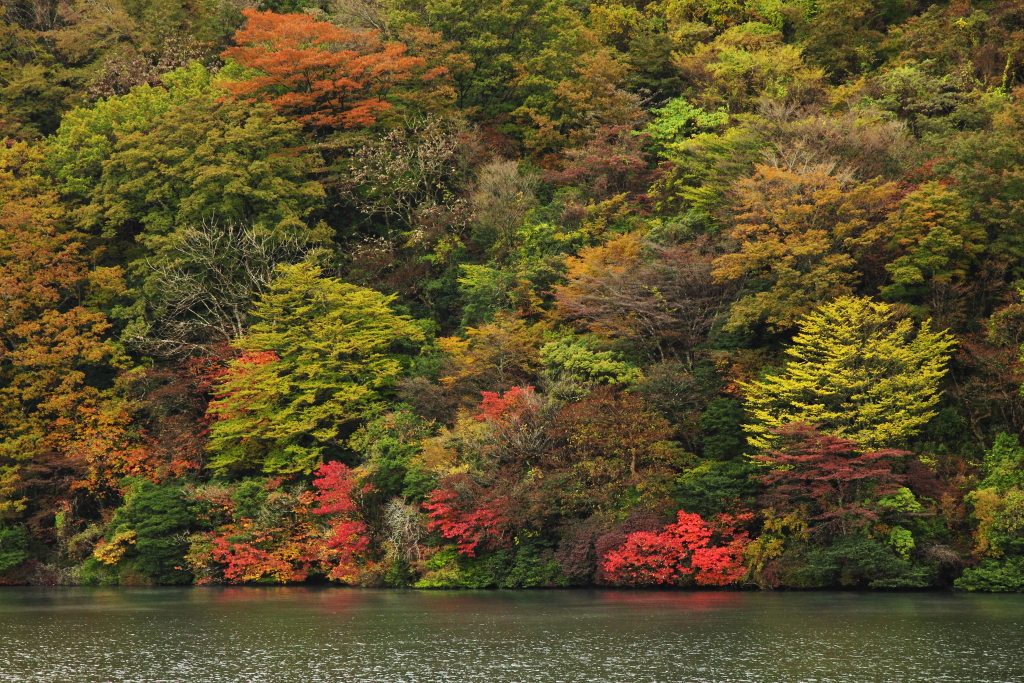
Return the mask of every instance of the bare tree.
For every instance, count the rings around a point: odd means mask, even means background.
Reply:
[[[251,305],[255,298],[268,287],[279,264],[297,262],[310,255],[313,245],[301,236],[287,235],[258,226],[244,226],[210,221],[179,231],[173,236],[170,251],[158,262],[148,263],[152,273],[146,284],[151,306],[146,319],[135,323],[126,331],[126,341],[138,348],[162,355],[178,355],[239,337],[247,330]]]
[[[431,117],[421,124],[410,129],[400,128],[355,150],[339,182],[339,193],[362,214],[382,216],[387,223],[396,218],[411,227],[418,212],[430,207],[446,204],[457,200],[457,192],[468,172],[470,151],[474,133],[460,121]]]
[[[656,358],[663,361],[667,355],[680,355],[692,367],[694,348],[705,339],[735,293],[736,285],[716,282],[711,273],[711,259],[702,253],[701,244],[662,246],[647,243],[643,246],[654,258],[636,258],[626,263],[600,264],[570,272],[567,285],[556,288],[556,295],[560,312],[564,317],[581,321],[590,331],[607,337],[627,340],[649,351]]]
[[[496,160],[484,166],[480,171],[475,189],[469,200],[473,211],[473,239],[478,245],[499,251],[510,248],[515,232],[522,226],[527,212],[536,202],[534,193],[537,186],[537,176],[520,174],[518,162],[506,160]]]
[[[6,0],[0,4],[4,11],[4,15],[6,20],[15,22],[23,27],[41,31],[49,31],[60,27],[73,11],[74,7],[72,0]]]
[[[420,542],[426,532],[418,506],[407,504],[405,500],[396,497],[390,500],[386,506],[384,513],[384,522],[387,529],[387,535],[383,544],[387,558],[392,559],[402,557],[409,562],[422,560]]]
[[[347,28],[356,29],[370,29],[380,31],[386,35],[388,31],[388,3],[382,0],[330,0],[327,7],[333,21]]]

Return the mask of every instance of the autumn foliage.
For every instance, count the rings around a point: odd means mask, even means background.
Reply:
[[[330,462],[323,465],[316,474],[312,488],[302,487],[290,490],[281,479],[272,479],[263,487],[244,486],[232,488],[206,487],[193,492],[193,497],[198,503],[209,507],[214,515],[231,514],[231,520],[213,531],[198,534],[192,538],[190,551],[186,558],[200,583],[241,583],[270,580],[281,583],[300,582],[314,574],[345,582],[353,582],[359,571],[357,563],[362,560],[368,547],[367,526],[360,519],[356,499],[361,490],[352,470],[342,463]],[[262,502],[263,515],[252,503],[253,499]]]
[[[284,583],[303,581],[312,574],[324,575],[334,566],[335,554],[325,541],[320,523],[313,512],[314,494],[309,489],[294,493],[275,488],[268,492],[267,498],[279,508],[287,509],[288,514],[272,519],[264,520],[246,516],[227,491],[215,489],[200,491],[196,497],[199,502],[220,504],[224,511],[235,513],[231,522],[220,526],[215,530],[192,537],[187,561],[199,584],[269,581]]]
[[[334,582],[370,587],[730,586],[1024,591],[1024,391],[1024,40],[1015,3],[890,3],[877,12],[864,0],[758,2],[505,0],[200,0],[11,0],[0,11],[0,231],[0,583],[105,585]]]
[[[715,282],[712,276],[711,261],[702,251],[701,243],[685,246],[661,247],[645,242],[639,234],[626,234],[609,239],[604,245],[581,250],[578,256],[567,259],[566,284],[557,286],[555,293],[560,315],[567,320],[580,323],[593,333],[613,339],[627,340],[658,358],[680,354],[688,358],[694,347],[703,340],[723,311],[726,302],[734,289],[731,285]]]
[[[471,557],[475,556],[478,548],[489,539],[494,539],[499,533],[505,521],[500,512],[492,509],[480,508],[464,511],[458,507],[459,495],[453,491],[437,490],[432,493],[428,502],[424,503],[424,507],[429,513],[428,529],[441,532],[442,537],[456,541],[459,552]],[[496,503],[506,503],[506,500],[500,500]]]
[[[790,510],[806,506],[812,532],[828,535],[842,535],[869,524],[878,519],[877,499],[895,492],[905,478],[894,471],[894,466],[908,452],[892,449],[864,452],[852,440],[820,433],[812,425],[794,424],[775,431],[783,443],[781,449],[756,457],[773,468],[761,478],[769,488],[765,499],[779,510]]]
[[[293,118],[305,125],[315,129],[349,128],[371,125],[392,106],[386,99],[389,90],[411,77],[413,69],[424,64],[424,59],[408,56],[405,44],[383,42],[376,31],[357,32],[302,14],[285,14],[247,9],[242,12],[248,20],[246,26],[235,35],[236,46],[226,49],[223,55],[260,74],[248,79],[228,83],[227,88],[237,97],[269,102],[282,114]]]
[[[107,315],[84,302],[89,293],[102,298],[123,286],[118,269],[90,270],[80,235],[63,229],[64,212],[52,193],[31,197],[10,196],[10,186],[0,213],[0,428],[5,436],[0,452],[0,469],[8,477],[20,477],[21,483],[65,497],[75,490],[104,494],[116,488],[119,477],[150,472],[153,465],[128,433],[129,406],[93,381],[97,372],[108,372],[127,361],[108,336],[112,326]],[[24,510],[23,502],[16,499],[0,506]]]
[[[321,466],[313,483],[318,490],[317,501],[320,506],[314,510],[315,514],[328,516],[331,521],[330,534],[325,543],[335,552],[335,565],[327,575],[331,578],[351,581],[357,572],[356,564],[368,547],[367,526],[359,517],[359,511],[354,497],[359,490],[359,485],[350,467],[338,462],[328,462]]]
[[[749,541],[747,532],[740,530],[740,526],[752,518],[750,512],[737,515],[719,515],[710,523],[696,515],[680,510],[675,523],[668,525],[660,532],[637,532],[627,535],[625,543],[604,555],[602,569],[610,582],[620,585],[653,585],[676,584],[689,576],[698,586],[725,586],[739,581],[747,573],[743,563],[743,553]]]

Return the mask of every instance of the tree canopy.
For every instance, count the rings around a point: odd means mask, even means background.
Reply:
[[[0,584],[293,583],[324,580],[364,586],[469,587],[634,586],[932,588],[1024,592],[1020,438],[1024,431],[1024,104],[1024,47],[1015,3],[814,1],[579,0],[10,0],[0,14]]]
[[[402,365],[389,348],[398,341],[422,341],[424,332],[407,317],[397,315],[388,307],[393,298],[322,275],[318,267],[303,263],[280,267],[278,277],[254,307],[256,320],[248,334],[232,344],[242,355],[230,363],[227,372],[217,385],[217,399],[209,405],[212,417],[210,448],[216,455],[211,465],[218,469],[251,469],[272,473],[312,472],[321,465],[325,448],[340,446],[342,427],[368,413],[382,392],[400,375]]]
[[[939,388],[954,341],[946,332],[933,332],[927,320],[917,329],[910,318],[897,319],[892,306],[863,298],[841,297],[804,317],[786,353],[790,358],[781,372],[750,383],[745,397],[753,422],[749,427],[751,445],[766,449],[771,443],[770,430],[796,423],[815,425],[825,432],[848,439],[868,450],[903,446],[936,414],[934,409],[939,401]]]

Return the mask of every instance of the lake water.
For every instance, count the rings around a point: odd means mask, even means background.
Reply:
[[[0,681],[74,682],[289,683],[349,682],[416,683],[607,682],[636,683],[821,683],[1024,682],[1024,596],[926,594],[558,591],[377,591],[327,587],[247,588],[0,588]]]

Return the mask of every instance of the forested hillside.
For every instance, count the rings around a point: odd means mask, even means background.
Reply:
[[[364,586],[471,587],[620,586],[851,587],[1024,591],[1024,363],[1024,1],[934,3],[895,0],[5,0],[0,21],[0,527],[0,583],[119,585],[332,581]]]

